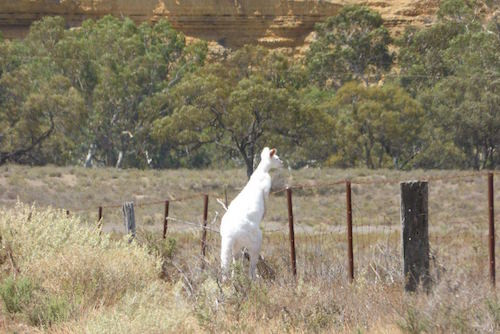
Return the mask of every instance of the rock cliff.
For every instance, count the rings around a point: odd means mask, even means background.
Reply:
[[[364,4],[380,12],[392,33],[397,34],[409,24],[421,25],[431,22],[440,0],[285,0],[15,0],[0,0],[0,29],[6,37],[13,38],[25,36],[32,22],[46,15],[60,15],[65,17],[69,26],[78,26],[84,19],[101,17],[107,14],[118,16],[127,16],[137,22],[149,21],[154,22],[165,16],[175,28],[183,32],[186,36],[214,41],[225,47],[237,47],[247,43],[259,44],[274,48],[280,47],[299,48],[307,44],[308,36],[313,29],[315,23],[335,14],[346,4]]]

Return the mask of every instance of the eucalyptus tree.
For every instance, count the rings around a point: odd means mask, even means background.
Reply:
[[[344,7],[337,15],[329,18],[323,23],[316,25],[317,40],[312,43],[306,57],[306,63],[309,70],[311,80],[321,86],[332,86],[337,89],[351,80],[359,80],[367,84],[380,81],[383,73],[389,69],[393,62],[393,55],[389,50],[389,45],[392,40],[387,29],[383,25],[383,21],[380,14],[366,7],[354,5]]]
[[[440,6],[437,23],[427,28],[409,31],[405,34],[400,53],[401,75],[401,85],[420,101],[426,112],[429,130],[427,134],[434,147],[421,156],[420,167],[432,167],[493,168],[499,164],[500,136],[500,22],[498,16],[487,18],[482,15],[484,4],[460,0],[445,0]]]
[[[186,66],[185,50],[186,46],[184,36],[173,29],[167,21],[162,20],[153,25],[145,23],[138,26],[128,18],[123,20],[107,16],[97,21],[86,20],[81,28],[67,32],[67,38],[59,45],[58,55],[65,73],[85,98],[88,115],[86,146],[95,145],[96,150],[95,158],[104,164],[117,166],[136,165],[138,156],[143,156],[145,161],[148,128],[144,129],[142,105],[150,96],[165,89],[177,76],[181,76]]]
[[[306,132],[314,127],[314,123],[319,119],[318,115],[303,110],[299,101],[296,87],[300,85],[295,78],[293,69],[280,56],[260,47],[247,46],[235,52],[225,62],[207,65],[200,71],[189,74],[171,91],[172,112],[156,122],[155,136],[161,141],[171,141],[194,148],[211,143],[226,150],[230,156],[235,154],[241,158],[246,166],[248,177],[253,173],[255,155],[265,145],[281,142],[299,141]]]
[[[332,102],[330,109],[335,121],[336,139],[339,152],[338,160],[346,166],[355,166],[362,163],[369,168],[377,168],[392,167],[399,169],[411,166],[411,162],[421,152],[423,140],[421,135],[424,124],[424,113],[418,102],[409,96],[402,88],[388,84],[381,87],[377,86],[365,87],[357,82],[351,82],[339,89]]]
[[[64,163],[69,151],[74,148],[74,143],[71,139],[73,133],[78,131],[78,121],[82,114],[82,100],[77,92],[58,69],[53,59],[54,46],[63,38],[64,32],[63,20],[59,18],[48,18],[44,20],[34,23],[28,35],[24,41],[0,41],[0,164],[10,161],[19,163],[44,164],[48,162],[59,163]]]

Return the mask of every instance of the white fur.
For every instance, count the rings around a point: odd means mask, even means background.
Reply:
[[[236,255],[241,254],[242,249],[246,248],[250,257],[250,264],[249,275],[253,280],[255,277],[255,270],[257,263],[262,242],[262,233],[259,227],[260,223],[264,216],[265,212],[265,201],[269,194],[271,187],[271,178],[269,171],[274,168],[282,167],[282,162],[274,151],[266,147],[261,154],[261,162],[251,176],[247,184],[244,188],[231,203],[222,219],[220,231],[221,237],[221,265],[224,279],[230,266],[230,260],[235,260]]]

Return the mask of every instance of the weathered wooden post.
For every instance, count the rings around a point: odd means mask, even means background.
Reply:
[[[426,290],[430,287],[429,264],[429,249],[428,226],[428,183],[419,181],[401,182],[401,210],[402,238],[403,268],[405,279],[405,291],[415,291],[420,283]]]
[[[124,221],[125,229],[127,234],[131,234],[129,241],[130,242],[135,238],[136,234],[135,215],[133,202],[125,202],[122,207],[124,217]]]

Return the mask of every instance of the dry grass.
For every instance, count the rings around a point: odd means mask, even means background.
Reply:
[[[244,170],[207,170],[199,171],[187,170],[143,171],[139,170],[89,169],[78,167],[39,167],[35,168],[13,165],[0,166],[0,187],[6,191],[0,192],[0,207],[12,207],[19,200],[24,203],[35,203],[41,207],[50,206],[69,210],[90,222],[97,220],[97,206],[120,205],[127,200],[136,202],[136,216],[138,224],[150,230],[161,230],[163,215],[163,199],[178,198],[205,192],[223,198],[225,188],[230,201],[246,183]],[[473,177],[460,180],[440,181],[430,181],[430,212],[431,226],[445,229],[460,226],[480,225],[485,223],[486,197],[486,186],[485,177]],[[337,186],[301,189],[294,191],[294,212],[299,230],[306,232],[327,227],[343,227],[345,220],[345,188],[342,184]],[[394,179],[398,180],[417,179],[426,176],[447,176],[451,174],[468,175],[470,171],[418,171],[405,172],[385,170],[372,171],[363,169],[346,170],[326,169],[304,169],[291,172],[285,169],[275,173],[274,189],[279,189],[287,185],[301,185],[322,184],[353,177],[364,181]],[[356,226],[382,226],[397,225],[399,220],[399,185],[395,183],[353,185],[353,202]],[[271,196],[264,228],[274,229],[285,226],[287,222],[286,200],[283,193]],[[199,223],[202,212],[202,198],[171,203],[170,216]],[[104,208],[104,231],[123,231],[121,208]],[[211,221],[216,211],[222,211],[211,195],[209,211]],[[160,202],[155,205],[137,206],[137,205],[154,201]],[[183,227],[172,223],[172,229]],[[499,191],[496,199],[500,199]]]
[[[0,185],[6,189],[0,196],[4,211],[0,212],[0,293],[11,281],[21,292],[22,283],[31,287],[32,292],[24,295],[19,291],[21,312],[7,313],[5,304],[0,307],[0,331],[72,333],[256,332],[275,333],[287,332],[460,333],[478,332],[493,333],[500,331],[500,305],[497,292],[490,291],[487,273],[487,240],[486,183],[484,178],[430,182],[430,224],[433,288],[430,293],[406,294],[402,292],[399,225],[399,192],[397,184],[353,185],[355,266],[356,283],[351,284],[346,280],[345,195],[343,185],[294,191],[294,210],[297,234],[298,280],[294,280],[290,272],[285,199],[282,194],[271,196],[264,231],[263,256],[276,273],[275,280],[261,279],[251,284],[246,277],[245,264],[236,264],[234,280],[224,284],[219,283],[219,239],[216,233],[208,233],[208,255],[204,261],[200,256],[200,229],[171,222],[167,241],[161,240],[162,205],[137,208],[138,240],[130,245],[122,240],[119,209],[104,212],[104,225],[110,233],[99,234],[95,226],[95,215],[73,214],[68,218],[62,211],[42,209],[50,205],[62,208],[95,207],[99,202],[116,203],[132,199],[138,202],[191,194],[196,191],[222,194],[226,185],[230,199],[245,182],[243,171],[145,171],[88,170],[77,168],[31,168],[8,166],[0,170]],[[451,173],[438,171],[409,173],[385,171],[309,169],[292,172],[293,179],[286,170],[277,178],[278,188],[286,184],[326,182],[353,176],[367,180],[389,178],[414,179],[424,175],[437,176]],[[202,203],[200,199],[171,203],[171,215],[197,223],[200,219]],[[30,203],[36,200],[38,209],[25,205],[14,206],[11,197]],[[222,210],[211,198],[210,219]]]

